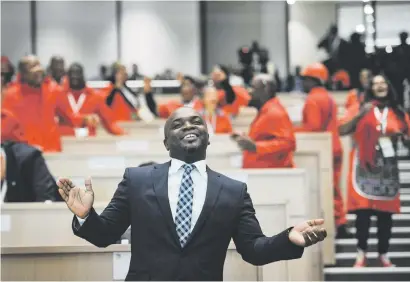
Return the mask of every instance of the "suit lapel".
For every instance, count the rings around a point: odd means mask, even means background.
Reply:
[[[172,214],[170,207],[168,193],[168,175],[170,164],[170,162],[158,165],[155,165],[152,171],[152,176],[154,189],[157,199],[159,205],[165,221],[174,239],[178,246],[180,246],[179,240],[178,236],[176,232],[176,227],[173,219]]]
[[[188,238],[187,242],[185,248],[195,236],[202,227],[208,218],[214,208],[218,198],[222,185],[219,174],[215,172],[208,167],[207,168],[208,179],[206,197],[202,210],[193,230]]]

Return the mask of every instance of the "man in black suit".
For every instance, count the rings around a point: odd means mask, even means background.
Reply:
[[[94,195],[90,179],[86,180],[85,188],[75,187],[69,179],[58,180],[59,191],[71,211],[75,214],[72,224],[74,233],[99,247],[105,247],[116,242],[131,224],[131,242],[132,256],[129,270],[126,280],[222,280],[224,263],[229,243],[233,237],[237,250],[245,261],[255,265],[264,265],[275,261],[301,258],[304,248],[326,238],[326,231],[321,226],[324,220],[314,220],[303,222],[272,237],[266,237],[261,231],[246,184],[229,178],[208,168],[205,162],[209,136],[206,124],[200,115],[191,108],[183,107],[173,113],[166,123],[164,145],[170,153],[171,161],[163,164],[134,168],[127,168],[115,194],[106,209],[99,216],[92,207]]]
[[[47,167],[41,152],[36,148],[27,144],[8,141],[1,144],[1,202],[43,202],[48,200],[55,201],[61,198],[56,192],[57,186],[53,177],[50,173]]]

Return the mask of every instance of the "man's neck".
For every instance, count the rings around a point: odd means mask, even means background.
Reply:
[[[180,157],[182,156],[176,156],[172,154],[170,154],[170,157],[175,159],[179,160],[188,164],[190,164],[203,160],[205,160],[205,155],[201,156],[196,155],[188,156]]]

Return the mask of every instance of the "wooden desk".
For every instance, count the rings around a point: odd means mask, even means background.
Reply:
[[[96,281],[123,280],[128,269],[130,250],[130,245],[115,245],[105,248],[97,248],[73,235],[71,229],[71,222],[72,216],[64,204],[60,203],[51,205],[37,203],[33,204],[5,204],[2,208],[2,214],[8,216],[12,226],[8,232],[2,231],[2,281],[21,280],[43,280],[68,281],[79,280]],[[243,261],[231,241],[228,251],[224,271],[224,280],[271,281],[292,281],[318,278],[322,280],[322,272],[314,273],[315,269],[311,267],[313,248],[307,249],[302,259],[293,261],[276,263],[260,267],[253,266]],[[287,202],[271,198],[253,197],[254,204],[258,219],[265,234],[275,234],[285,229],[297,218],[291,215]],[[297,207],[298,211],[291,211],[295,213],[303,214],[303,207]],[[98,203],[95,205],[99,211],[106,204]],[[251,195],[258,193],[252,190]],[[317,261],[313,262],[317,265],[321,263]],[[31,221],[31,225],[24,224]],[[42,224],[42,228],[37,227]],[[299,269],[295,273],[294,269]]]

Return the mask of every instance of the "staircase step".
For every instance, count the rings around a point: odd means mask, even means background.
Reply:
[[[410,225],[410,214],[393,214],[393,226],[396,227],[409,227]],[[355,223],[356,215],[354,214],[348,214],[347,216],[348,224],[353,227]],[[376,216],[372,216],[371,219],[371,227],[376,227],[377,225],[377,218]]]
[[[357,245],[357,240],[355,239],[337,239],[336,242],[336,252],[339,253],[343,253],[356,252],[357,248],[356,243]],[[389,251],[392,252],[410,252],[410,238],[394,238],[390,240],[390,246]],[[377,252],[377,244],[378,240],[375,238],[373,238],[368,240],[368,251],[371,252]]]
[[[393,227],[392,230],[392,238],[410,238],[410,227]],[[377,229],[376,227],[371,227],[370,230],[370,238],[374,238],[376,237]],[[353,227],[348,229],[354,234],[356,234],[356,229],[357,228]]]
[[[393,264],[394,264],[398,267],[410,267],[410,252],[389,252],[388,255]],[[357,253],[355,252],[351,252],[347,253],[338,253],[335,255],[336,261],[336,265],[342,267],[351,267],[354,265]],[[369,252],[367,255],[368,266],[372,267],[376,267],[380,266],[378,259],[378,252]]]
[[[410,267],[396,267],[392,268],[372,267],[361,268],[343,267],[332,267],[324,269],[325,281],[409,281],[410,273]]]
[[[405,194],[410,194],[410,188],[402,188],[401,187],[400,192],[402,195]]]
[[[402,160],[398,162],[398,167],[400,171],[403,171],[410,170],[410,161],[406,160]]]
[[[404,171],[400,171],[399,174],[400,183],[410,183],[410,171],[406,171],[408,170]]]
[[[405,207],[401,207],[401,213],[403,214],[407,214],[405,213],[410,214],[410,207],[406,206]]]

